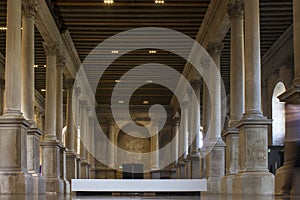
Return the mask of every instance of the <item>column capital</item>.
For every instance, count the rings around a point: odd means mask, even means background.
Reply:
[[[110,125],[115,125],[115,122],[113,117],[108,117],[107,119],[107,123]]]
[[[52,43],[48,43],[44,42],[43,45],[45,52],[46,55],[57,55],[60,49],[58,44],[54,42]]]
[[[175,116],[174,118],[173,116],[172,122],[173,127],[174,126],[178,126],[179,124],[179,117]]]
[[[85,106],[86,108],[87,104],[87,101],[85,100],[81,100],[80,98],[79,102],[80,106]]]
[[[227,11],[230,17],[232,17],[243,16],[244,14],[244,3],[240,0],[230,0],[227,5]]]
[[[206,49],[207,49],[207,51],[210,55],[215,54],[221,54],[222,49],[223,51],[224,45],[224,44],[220,42],[209,42]]]
[[[57,67],[62,70],[63,70],[66,64],[66,60],[64,56],[60,55],[58,55],[57,60]],[[74,85],[74,80],[73,83]]]
[[[191,85],[195,91],[195,88],[200,88],[202,83],[200,76],[199,78],[195,78],[190,81]]]
[[[37,0],[22,0],[22,16],[23,16],[27,18],[35,19],[37,14]]]

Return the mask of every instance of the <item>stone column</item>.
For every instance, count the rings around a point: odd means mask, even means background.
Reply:
[[[211,98],[215,99],[215,103],[210,105],[215,109],[212,109],[211,114],[211,119],[210,124],[211,128],[211,132],[208,139],[216,140],[217,142],[216,144],[212,143],[206,144],[206,148],[208,152],[206,159],[206,165],[208,184],[207,193],[221,193],[221,179],[224,175],[225,167],[225,145],[221,137],[221,80],[214,75],[211,69],[210,73],[210,77],[215,77],[210,79],[211,83],[210,84],[214,86],[210,92]],[[209,43],[207,48],[208,52],[211,56],[217,67],[220,69],[220,58],[221,52],[223,48],[223,43]]]
[[[186,94],[183,100],[183,104],[181,110],[181,120],[180,127],[181,131],[179,141],[180,139],[180,154],[183,154],[178,156],[180,156],[179,162],[180,172],[180,178],[183,179],[187,178],[186,176],[186,172],[185,168],[186,168],[185,164],[187,164],[183,161],[185,161],[187,157],[188,133],[188,95]]]
[[[154,117],[153,119],[152,117],[152,124],[153,122],[151,129],[151,136],[152,134],[151,141],[151,148],[152,156],[151,160],[152,162],[152,166],[151,173],[152,179],[158,179],[160,178],[160,174],[159,169],[160,169],[159,158],[159,134],[158,127],[159,119],[158,117]]]
[[[116,140],[115,131],[115,123],[113,119],[111,118],[109,119],[108,120],[109,131],[108,136],[111,143],[112,144],[107,144],[108,146],[108,152],[107,156],[108,162],[108,173],[107,178],[115,178],[116,174],[115,167],[115,153],[114,145],[116,145],[116,143],[115,138]]]
[[[287,138],[291,138],[291,135],[295,134],[294,130],[291,131],[292,128],[290,124],[287,124],[292,120],[286,116],[286,136],[284,158],[284,165],[276,171],[275,180],[275,193],[278,195],[288,195],[290,194],[295,195],[299,195],[299,182],[296,186],[296,182],[300,180],[295,177],[299,177],[299,167],[300,166],[296,167],[297,156],[299,157],[296,152],[299,151],[299,138],[292,141]],[[299,56],[300,50],[300,19],[299,21],[300,13],[299,11],[300,7],[300,2],[296,0],[293,0],[293,20],[294,42],[294,78],[292,87],[287,90],[284,94],[280,95],[280,100],[286,103],[286,108],[292,105],[298,107],[300,103],[300,60]],[[296,142],[298,139],[298,144]]]
[[[22,23],[23,27],[22,36],[22,57],[21,92],[21,110],[25,118],[32,126],[27,130],[27,164],[28,172],[33,176],[34,184],[34,194],[40,194],[45,193],[45,185],[44,178],[40,174],[40,137],[42,133],[37,127],[34,121],[34,66],[34,26],[35,18],[37,10],[37,2],[35,1],[27,0],[22,2]]]
[[[94,122],[95,118],[91,111],[90,113],[89,118],[89,127],[88,140],[88,144],[90,145],[88,150],[89,152],[89,165],[90,163],[89,173],[90,177],[88,178],[94,179],[95,177],[95,168],[94,155],[95,151],[94,148],[94,138],[95,124],[94,126],[95,120]]]
[[[274,176],[268,172],[268,155],[267,151],[268,145],[268,126],[271,122],[263,116],[261,109],[261,82],[260,47],[260,39],[259,16],[259,0],[245,0],[245,112],[243,117],[236,127],[239,128],[239,164],[240,168],[237,176],[233,177],[233,194],[274,194]]]
[[[191,83],[194,91],[196,95],[197,99],[192,99],[193,115],[192,121],[193,125],[192,127],[193,127],[192,131],[196,131],[195,132],[193,140],[191,147],[191,153],[190,157],[191,161],[191,178],[195,179],[199,179],[200,177],[200,155],[198,151],[200,147],[200,136],[201,132],[200,127],[200,92],[201,84],[200,79],[193,79]],[[194,134],[189,134],[192,135]]]
[[[175,116],[172,121],[172,127],[174,140],[173,149],[173,154],[174,166],[175,168],[178,163],[179,155],[178,156],[179,150],[179,128],[178,130],[179,122],[179,118]]]
[[[238,130],[236,127],[237,124],[241,119],[244,112],[244,46],[244,28],[243,24],[244,22],[243,18],[244,6],[240,0],[238,1],[231,1],[228,5],[228,13],[230,17],[231,21],[231,65],[230,73],[231,71],[230,84],[230,122],[229,127],[225,127],[224,133],[226,145],[226,176],[222,180],[222,193],[232,194],[233,190],[232,185],[233,177],[238,173],[239,167],[239,143]]]
[[[0,139],[1,143],[0,148],[0,193],[13,194],[19,193],[24,194],[29,194],[33,193],[33,181],[31,176],[27,172],[27,129],[30,124],[26,121],[25,121],[21,112],[21,35],[21,0],[14,1],[7,1],[7,24],[6,43],[5,88],[5,109],[4,114],[0,119]]]
[[[42,174],[45,178],[46,184],[46,192],[64,193],[64,185],[63,180],[60,179],[60,144],[57,140],[56,133],[56,61],[56,57],[58,53],[59,49],[57,43],[44,43],[45,52],[47,57],[46,80],[46,91],[45,128],[44,139],[41,144],[42,152]]]
[[[66,155],[66,165],[68,170],[67,171],[66,177],[69,182],[71,182],[71,179],[76,179],[77,177],[77,162],[76,158],[75,139],[75,131],[78,130],[74,127],[76,122],[74,120],[75,116],[73,112],[73,92],[74,82],[73,78],[68,80],[67,101],[67,120],[66,141],[66,146],[67,150]]]
[[[80,112],[79,103],[79,98],[81,91],[80,87],[74,85],[75,89],[73,95],[75,96],[74,103],[74,118],[75,124],[74,143],[74,152],[76,156],[77,170],[77,178],[80,178],[81,176],[81,170],[80,157],[80,153],[78,150],[80,146],[78,143],[79,125],[80,118],[79,117]]]
[[[83,179],[87,179],[88,177],[88,168],[87,153],[86,146],[85,146],[87,143],[86,137],[87,133],[87,102],[84,100],[80,100],[80,122],[80,151],[81,177],[79,178]]]

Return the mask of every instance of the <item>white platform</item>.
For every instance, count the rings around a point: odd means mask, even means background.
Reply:
[[[207,191],[207,179],[72,179],[72,186],[71,190],[75,192],[77,191],[84,192],[143,192],[190,192]]]

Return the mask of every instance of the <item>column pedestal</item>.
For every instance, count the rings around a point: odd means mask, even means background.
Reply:
[[[186,179],[186,173],[185,169],[186,165],[185,167],[185,162],[181,161],[179,163],[179,178],[182,179]]]
[[[191,171],[191,163],[190,159],[186,159],[185,161],[184,159],[185,165],[185,175],[186,179],[191,179],[192,174]]]
[[[46,193],[64,193],[64,183],[62,179],[60,179],[60,143],[57,141],[45,141],[41,143],[42,153],[42,174],[45,178],[46,188]]]
[[[66,194],[70,193],[70,184],[66,178],[66,149],[61,142],[60,151],[60,179],[63,180],[64,186],[64,191]]]
[[[227,194],[232,194],[233,192],[233,177],[238,174],[239,166],[239,144],[238,129],[230,127],[224,133],[226,145],[226,149],[225,154],[226,162],[225,167],[226,165],[226,174],[222,179],[221,183],[221,187],[222,193]]]
[[[80,167],[81,165],[80,169],[81,173],[81,177],[79,178],[84,179],[88,179],[88,164],[87,160],[81,160],[80,163]]]
[[[34,189],[33,184],[34,184],[33,179],[31,175],[27,173],[27,167],[26,169],[27,161],[27,148],[26,144],[27,136],[26,128],[30,125],[23,119],[12,119],[0,118],[0,175],[0,193],[11,194],[33,194]]]
[[[191,158],[190,156],[191,162],[191,178],[194,179],[200,179],[200,157],[199,153],[192,153]]]
[[[77,170],[76,174],[77,172],[77,178],[81,178],[81,160],[79,155],[77,153],[76,158]]]
[[[154,179],[160,179],[161,178],[161,174],[160,170],[155,170],[151,171],[151,178]]]
[[[34,194],[45,194],[46,190],[45,189],[45,179],[40,174],[40,141],[41,131],[37,128],[30,127],[27,131],[27,167],[28,173],[32,176],[34,184],[34,188],[33,190]]]
[[[222,140],[221,137],[218,142],[212,147],[208,147],[207,150],[211,149],[211,150],[207,155],[206,159],[207,181],[207,193],[213,194],[217,194],[221,193],[221,180],[224,175],[225,157],[225,152],[224,147],[225,149],[225,144]]]
[[[239,130],[239,145],[244,148],[239,148],[240,152],[239,158],[240,168],[239,173],[233,179],[233,194],[242,194],[269,195],[274,194],[274,178],[273,174],[269,173],[267,166],[267,162],[268,154],[267,156],[268,126],[271,122],[271,121],[264,118],[258,119],[260,118],[254,119],[254,117],[251,119],[242,119],[238,126]]]
[[[66,169],[67,167],[66,174],[66,178],[69,182],[70,183],[71,183],[71,179],[77,179],[77,155],[72,151],[67,151],[66,154]]]

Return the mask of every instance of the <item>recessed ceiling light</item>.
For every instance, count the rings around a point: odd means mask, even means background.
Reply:
[[[152,83],[152,80],[148,80],[145,82],[149,83]]]
[[[123,104],[125,102],[121,100],[117,102],[120,104]]]
[[[149,54],[156,54],[156,50],[149,50]]]
[[[46,89],[41,89],[41,92],[46,92]]]
[[[149,101],[145,100],[144,102],[143,100],[143,104],[149,104]]]
[[[118,54],[120,52],[116,50],[112,50],[111,53],[114,54]]]
[[[115,2],[112,0],[104,0],[104,3],[107,4],[113,4]]]
[[[6,31],[7,29],[7,27],[0,27],[0,31]]]
[[[46,67],[46,65],[43,66]]]
[[[155,3],[158,4],[164,4],[165,3],[164,0],[155,0]]]
[[[115,80],[116,83],[120,83],[122,81],[120,80]]]
[[[38,66],[39,65],[34,65],[34,68],[37,68]]]

